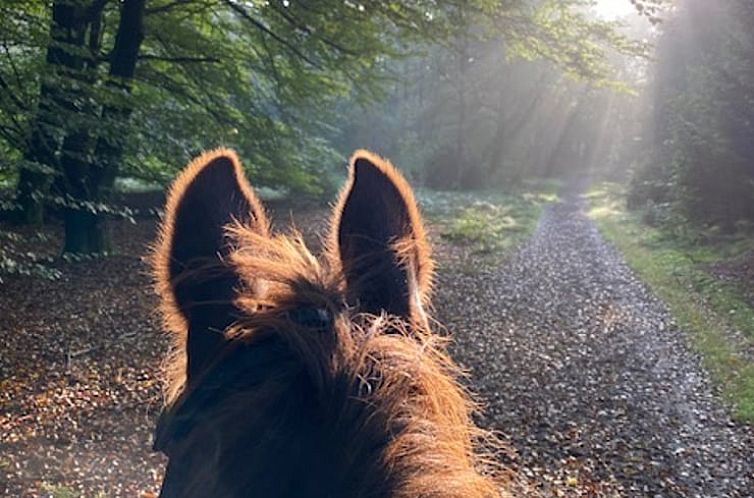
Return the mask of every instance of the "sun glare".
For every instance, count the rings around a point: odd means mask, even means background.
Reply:
[[[630,0],[597,0],[595,3],[594,9],[598,16],[611,20],[623,17],[630,14],[635,11],[633,6]]]

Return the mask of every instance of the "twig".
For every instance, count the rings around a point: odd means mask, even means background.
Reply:
[[[270,36],[296,56],[310,64],[318,69],[321,69],[320,65],[311,59],[286,40],[272,31],[259,21],[253,17],[251,15],[246,9],[230,0],[224,0],[222,1],[249,23]]]

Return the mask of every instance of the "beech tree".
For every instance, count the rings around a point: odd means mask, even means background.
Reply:
[[[584,6],[580,0],[534,2],[522,0],[361,1],[324,0],[315,3],[293,0],[258,2],[227,0],[55,0],[46,5],[29,0],[9,0],[0,5],[0,150],[4,155],[0,177],[16,183],[14,218],[21,223],[41,223],[47,207],[63,213],[66,238],[64,252],[93,253],[110,250],[104,221],[110,216],[125,215],[110,204],[115,178],[124,175],[162,184],[197,151],[220,144],[235,147],[244,156],[256,185],[315,192],[327,187],[328,166],[342,161],[335,130],[344,122],[335,112],[358,102],[377,102],[396,81],[390,64],[441,47],[452,48],[458,73],[456,94],[464,100],[471,83],[471,50],[491,39],[506,40],[533,58],[544,57],[586,72],[598,69],[601,48],[573,36],[583,28],[599,42],[613,37],[609,26],[587,23],[575,13]],[[467,129],[468,105],[461,105],[454,153],[466,156],[463,130]]]

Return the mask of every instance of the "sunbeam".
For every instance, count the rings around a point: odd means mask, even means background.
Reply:
[[[608,20],[615,20],[629,15],[636,12],[635,8],[629,0],[597,0],[593,8],[598,16]]]

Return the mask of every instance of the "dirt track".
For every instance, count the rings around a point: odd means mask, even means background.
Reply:
[[[505,433],[519,454],[520,469],[546,494],[582,496],[591,492],[606,496],[754,497],[754,440],[751,429],[734,425],[712,389],[697,357],[687,351],[684,338],[664,308],[626,266],[619,254],[601,238],[595,226],[583,215],[576,200],[547,207],[533,238],[506,262],[473,267],[457,258],[440,273],[436,306],[443,320],[456,337],[455,356],[473,371],[472,383],[488,404],[487,423]]]
[[[472,371],[472,386],[488,404],[486,423],[502,431],[520,456],[512,465],[545,496],[651,496],[754,497],[751,430],[733,425],[710,387],[697,358],[687,352],[683,338],[662,307],[624,265],[621,257],[602,240],[594,227],[572,203],[548,207],[532,240],[508,258],[480,258],[435,238],[440,266],[435,304],[436,313],[455,335],[454,355]],[[161,401],[156,377],[165,344],[153,312],[154,300],[141,256],[154,233],[151,222],[116,225],[116,244],[124,254],[103,260],[63,264],[64,279],[53,282],[27,277],[9,278],[0,290],[0,345],[0,496],[50,496],[49,489],[60,484],[89,496],[149,496],[160,481],[163,459],[150,451],[151,430]],[[300,228],[320,227],[324,212],[311,210],[296,218]],[[287,209],[279,209],[278,220],[287,220]]]

